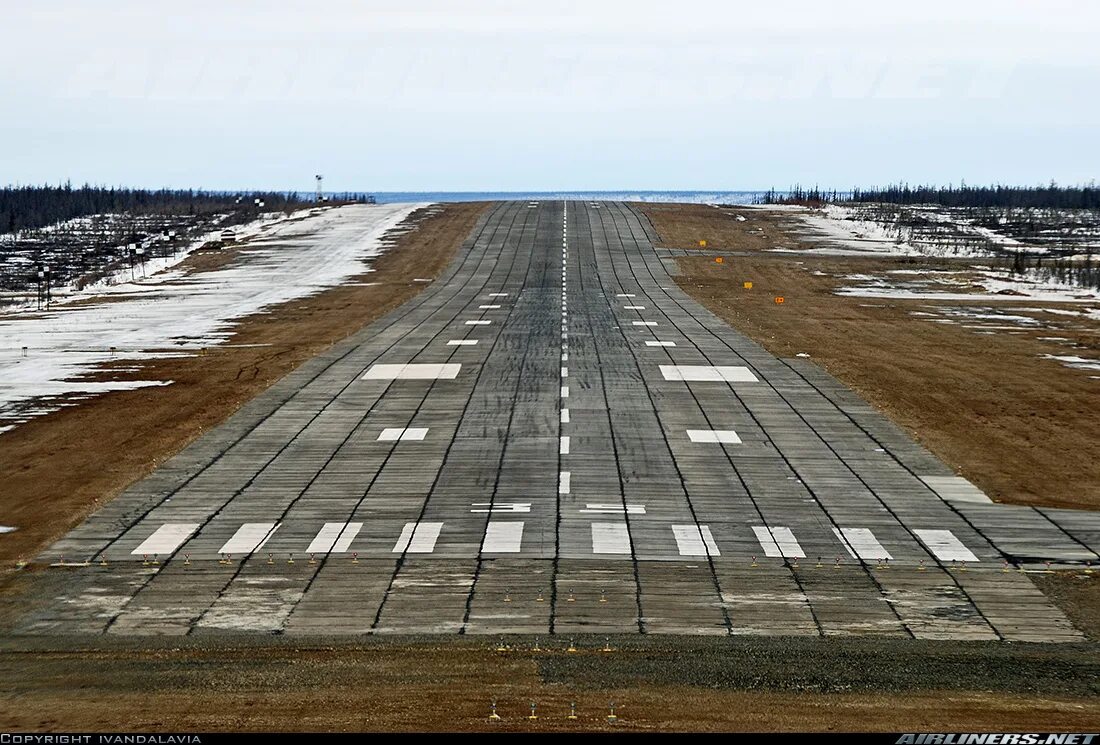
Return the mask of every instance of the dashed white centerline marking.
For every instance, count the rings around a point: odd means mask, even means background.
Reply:
[[[559,446],[559,454],[566,455],[570,453],[570,436],[561,436]]]
[[[569,372],[567,367],[561,367],[561,376],[562,378],[566,378],[569,376]]]
[[[913,531],[918,538],[939,561],[952,561],[975,562],[980,560],[949,530],[941,530],[919,529]]]
[[[135,549],[131,553],[131,555],[147,555],[170,556],[201,526],[196,523],[165,523],[158,528]]]
[[[279,527],[279,523],[264,522],[262,523],[244,523],[235,533],[219,550],[219,554],[247,555],[261,548]]]
[[[568,398],[570,394],[569,386],[561,386],[561,394],[560,394],[562,398]]]
[[[805,554],[789,527],[781,527],[753,526],[752,529],[766,556],[771,557],[794,558],[805,558]]]
[[[559,474],[559,483],[558,494],[567,495],[570,493],[571,479],[571,471],[561,471]]]
[[[710,556],[719,557],[720,553],[711,533],[709,526],[689,525],[671,525],[680,555],[687,556]]]
[[[570,410],[567,408],[562,408],[560,412],[560,421],[562,424],[566,424],[570,422]]]

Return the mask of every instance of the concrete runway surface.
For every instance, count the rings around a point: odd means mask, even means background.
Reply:
[[[1032,583],[1027,572],[1098,560],[1100,514],[996,505],[809,360],[776,358],[696,304],[668,276],[676,267],[644,217],[627,203],[517,202],[490,207],[446,273],[415,299],[304,365],[87,520],[36,560],[49,565],[45,595],[17,624],[22,634],[198,634],[237,631],[295,634],[429,633],[613,633],[862,635],[975,640],[1078,641],[1084,638]]]

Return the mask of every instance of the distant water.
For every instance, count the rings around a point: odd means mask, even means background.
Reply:
[[[676,202],[742,204],[751,204],[764,195],[765,191],[566,191],[544,192],[533,191],[521,192],[372,192],[379,203],[406,202],[451,202],[517,200],[594,200],[657,202]]]

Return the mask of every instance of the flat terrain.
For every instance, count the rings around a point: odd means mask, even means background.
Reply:
[[[968,302],[844,297],[834,293],[851,275],[882,275],[894,269],[940,271],[976,261],[775,253],[770,248],[811,248],[794,233],[791,219],[784,214],[751,208],[719,209],[704,205],[646,205],[641,206],[657,233],[660,245],[678,249],[676,283],[711,311],[780,357],[804,354],[885,413],[932,452],[999,502],[1050,507],[1100,509],[1100,384],[1086,371],[1068,368],[1042,355],[1066,353],[1048,337],[1070,339],[1087,349],[1100,349],[1100,322],[1074,318],[1071,323],[1051,331],[1049,313],[1036,328],[979,334],[983,329],[922,319],[912,313],[930,315],[928,306],[989,305],[979,298]],[[1062,312],[1074,310],[1071,304],[1043,304]],[[708,240],[708,251],[698,252],[698,240]],[[713,260],[723,250],[727,253],[722,265]],[[774,296],[784,296],[785,304],[776,307]],[[743,281],[753,281],[752,290],[743,289]]]
[[[901,641],[755,639],[721,640],[633,636],[607,639],[578,638],[575,653],[566,652],[567,639],[536,639],[510,637],[508,652],[495,652],[488,640],[376,638],[353,646],[335,639],[304,645],[275,638],[221,642],[173,639],[170,644],[101,642],[90,652],[74,639],[53,651],[32,645],[5,645],[0,660],[0,730],[246,731],[251,730],[324,731],[358,730],[503,731],[603,730],[672,731],[787,730],[800,731],[1092,731],[1100,717],[1096,686],[1098,662],[1094,647],[986,644],[970,645]],[[617,724],[606,722],[610,702],[616,702]],[[502,721],[488,722],[493,699]],[[529,722],[530,702],[536,702],[539,720]],[[579,719],[566,719],[572,701]]]
[[[44,729],[605,729],[608,702],[617,702],[618,727],[633,729],[1029,730],[1094,729],[1099,718],[1093,587],[1100,529],[1095,513],[995,504],[803,351],[733,329],[676,285],[698,292],[683,272],[699,261],[699,281],[734,264],[734,232],[714,239],[703,258],[668,249],[638,206],[606,202],[508,202],[457,213],[424,255],[405,260],[404,302],[359,331],[337,323],[374,293],[330,305],[340,337],[312,328],[316,353],[214,425],[109,502],[11,576],[0,615],[0,727]],[[432,236],[430,219],[388,258],[394,262]],[[778,310],[765,279],[760,315],[798,309],[797,292]],[[411,283],[446,264],[435,283]],[[295,302],[274,325],[296,322]],[[1077,571],[1044,572],[1045,560]],[[504,721],[487,720],[493,698]],[[563,718],[576,700],[579,720]],[[533,700],[540,719],[526,720]]]
[[[433,278],[447,265],[486,205],[478,203],[446,205],[437,216],[416,215],[417,231],[398,237],[394,249],[371,264],[374,271],[359,280],[242,320],[228,345],[211,348],[208,355],[148,361],[136,372],[104,373],[113,377],[173,380],[170,386],[108,393],[28,422],[0,436],[0,511],[4,523],[21,527],[0,539],[0,563],[9,566],[20,557],[30,558],[132,482],[144,476],[205,431],[220,423],[255,395],[311,357],[417,294],[426,284],[412,281],[416,278]],[[216,269],[249,249],[244,246],[225,251],[202,251],[189,257],[185,266],[196,272]]]

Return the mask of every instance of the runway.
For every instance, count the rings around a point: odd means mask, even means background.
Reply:
[[[492,206],[446,273],[415,299],[304,365],[87,520],[36,560],[51,565],[47,597],[24,615],[18,633],[200,634],[239,631],[287,634],[448,633],[614,633],[863,635],[965,640],[1078,641],[1084,638],[1027,576],[1053,564],[1098,561],[1100,514],[995,505],[826,372],[804,359],[778,359],[691,300],[669,277],[676,266],[640,213],[624,202],[519,202]]]

